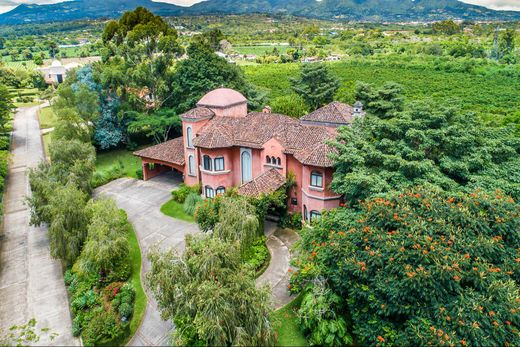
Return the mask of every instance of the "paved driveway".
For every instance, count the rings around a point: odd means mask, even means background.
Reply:
[[[80,345],[79,340],[71,335],[71,320],[66,289],[63,280],[61,264],[50,256],[48,236],[46,228],[37,228],[29,226],[30,213],[23,200],[30,194],[27,174],[29,169],[35,167],[43,158],[43,152],[39,126],[36,115],[37,107],[19,109],[15,117],[9,173],[4,200],[4,228],[0,232],[0,328],[6,329],[13,325],[25,324],[30,319],[35,318],[40,328],[46,327],[59,336],[53,341],[49,341],[48,336],[44,335],[38,344],[43,345]]]
[[[186,235],[198,232],[197,225],[173,219],[164,215],[160,211],[160,206],[170,200],[172,190],[179,186],[180,179],[172,176],[163,175],[146,182],[128,178],[119,179],[97,189],[96,195],[110,197],[116,201],[118,207],[125,210],[135,229],[141,249],[143,259],[142,278],[144,285],[144,274],[151,268],[146,256],[151,246],[158,244],[163,249],[174,248],[180,252],[184,251]],[[169,337],[173,327],[170,322],[162,320],[152,295],[147,290],[148,303],[143,321],[140,327],[128,345],[133,346],[154,346],[169,345]]]

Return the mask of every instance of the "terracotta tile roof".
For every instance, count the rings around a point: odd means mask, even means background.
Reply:
[[[215,116],[214,112],[208,108],[204,107],[197,107],[181,115],[181,118],[189,120],[189,119],[194,120],[200,119],[211,118]]]
[[[286,180],[284,176],[276,169],[272,168],[256,177],[251,181],[240,186],[238,190],[238,194],[253,197],[257,197],[263,194],[268,194],[273,192],[280,188],[285,184]]]
[[[328,123],[340,125],[345,124],[343,125],[350,124],[353,122],[354,115],[353,117],[354,110],[352,106],[338,102],[333,102],[309,114],[302,117],[301,119],[303,122],[322,123]]]
[[[332,149],[328,146],[320,146],[337,135],[336,129],[327,127],[302,124],[299,120],[278,114],[251,112],[245,118],[223,117],[215,117],[206,125],[194,140],[194,146],[202,148],[212,149],[219,148],[227,148],[235,146],[241,146],[250,148],[261,149],[266,142],[273,138],[277,139],[284,148],[286,154],[293,154],[299,161],[308,163],[317,167],[320,162],[328,167],[332,165],[327,155]]]
[[[180,137],[139,151],[134,152],[134,155],[144,158],[161,161],[178,165],[185,166],[184,145],[183,137]]]
[[[232,89],[226,88],[221,88],[212,91],[208,93],[201,98],[197,104],[197,106],[203,106],[220,108],[232,106],[247,103],[247,99],[239,92]]]
[[[334,161],[330,159],[329,155],[332,153],[337,153],[336,149],[332,147],[325,143],[322,143],[318,145],[311,148],[305,149],[300,150],[294,154],[294,157],[303,164],[312,166],[321,167],[334,167]]]

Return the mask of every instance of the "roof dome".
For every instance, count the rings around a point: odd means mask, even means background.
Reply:
[[[62,63],[58,60],[54,60],[51,65],[53,67],[61,67],[62,65]]]
[[[247,99],[239,92],[232,89],[226,88],[220,88],[212,91],[203,96],[197,104],[200,108],[201,106],[210,107],[223,108],[233,106],[240,104],[247,103]]]

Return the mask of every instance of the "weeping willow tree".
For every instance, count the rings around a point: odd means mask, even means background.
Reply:
[[[219,212],[219,221],[214,228],[213,235],[218,238],[224,241],[236,243],[240,244],[240,249],[242,253],[249,248],[260,232],[260,223],[256,213],[256,208],[243,198],[238,197],[223,199],[220,205]]]
[[[89,272],[98,272],[103,275],[107,275],[119,264],[128,258],[130,248],[127,236],[128,232],[128,224],[125,216],[117,207],[113,200],[103,199],[95,202],[91,201],[87,207],[87,212],[90,216],[90,223],[88,227],[88,236],[81,254],[79,265],[81,270]]]
[[[253,275],[249,269],[243,265],[238,244],[224,241],[218,238],[207,235],[202,235],[194,238],[188,237],[184,254],[180,257],[172,250],[164,254],[157,249],[150,251],[151,270],[147,274],[148,283],[158,303],[163,318],[172,320],[176,327],[174,334],[173,345],[248,346],[274,345],[274,335],[269,318],[271,311],[269,303],[269,293],[267,289],[257,289]]]

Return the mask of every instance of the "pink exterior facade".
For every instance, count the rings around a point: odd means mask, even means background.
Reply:
[[[229,130],[211,127],[211,121],[226,118],[241,118],[245,120],[248,116],[245,98],[235,91],[222,89],[212,92],[205,96],[197,106],[204,109],[198,113],[194,112],[183,115],[182,140],[178,139],[183,147],[180,151],[180,158],[184,152],[184,167],[169,165],[183,173],[184,181],[187,185],[201,184],[204,197],[211,198],[233,187],[240,187],[263,174],[275,170],[284,178],[290,174],[294,176],[297,185],[288,193],[288,210],[293,213],[300,212],[305,220],[319,217],[322,211],[339,207],[342,197],[329,190],[334,170],[328,162],[317,160],[318,163],[326,163],[322,167],[305,164],[314,152],[310,151],[309,155],[299,153],[297,148],[285,148],[284,144],[298,143],[296,139],[289,142],[285,137],[285,142],[279,137],[266,130],[261,145],[258,140],[247,147],[248,139],[240,139],[235,143],[229,144]],[[156,166],[151,170],[147,159],[143,157],[143,168],[147,169],[144,176],[145,180],[159,174],[165,170],[162,165]],[[239,132],[256,130],[247,124]],[[198,137],[204,134],[204,142],[197,142]],[[257,129],[267,122],[264,121],[256,124]],[[296,138],[305,136],[297,133]],[[282,133],[281,138],[286,134]]]

